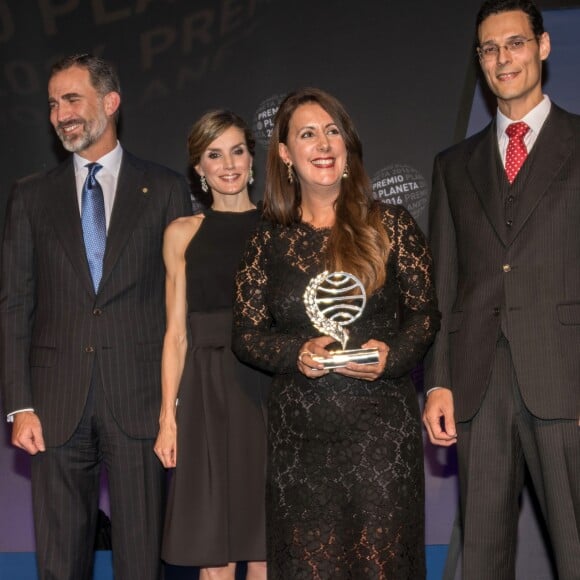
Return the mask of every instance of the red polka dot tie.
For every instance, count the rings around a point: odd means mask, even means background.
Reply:
[[[524,141],[524,137],[529,130],[529,126],[523,122],[517,122],[509,125],[506,130],[509,140],[506,153],[505,168],[506,173],[509,183],[512,184],[527,156],[528,152]]]

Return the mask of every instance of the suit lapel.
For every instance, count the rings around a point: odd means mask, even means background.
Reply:
[[[506,243],[503,210],[499,180],[497,159],[499,154],[496,135],[495,122],[492,122],[484,132],[481,139],[477,142],[467,163],[467,171],[486,214],[497,235],[504,244]]]
[[[120,255],[135,227],[148,201],[147,193],[148,189],[145,185],[145,169],[137,160],[127,152],[123,152],[123,156],[107,238],[107,242],[104,260],[101,288],[105,285]]]
[[[86,256],[75,179],[74,166],[72,157],[56,169],[51,183],[52,195],[47,196],[45,206],[46,214],[53,222],[55,233],[70,261],[77,272],[89,294],[94,297],[94,289]]]
[[[562,110],[552,104],[552,109],[540,133],[532,151],[534,156],[520,200],[513,231],[510,237],[511,241],[517,236],[543,197],[547,192],[551,184],[572,152],[572,144],[573,134]]]

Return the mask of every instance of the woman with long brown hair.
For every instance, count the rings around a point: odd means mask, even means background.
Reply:
[[[423,578],[424,574],[423,460],[418,402],[409,374],[428,348],[438,327],[439,318],[431,274],[431,259],[423,235],[404,207],[382,205],[372,198],[372,188],[362,163],[362,145],[347,112],[335,98],[319,89],[303,89],[286,97],[277,114],[268,156],[264,209],[267,221],[250,239],[236,282],[233,349],[243,361],[275,374],[269,397],[269,462],[267,482],[267,538],[269,579]],[[303,297],[312,280],[323,272],[346,272],[360,280],[367,294],[366,308],[349,329],[349,348],[376,348],[378,363],[349,363],[330,372],[321,361],[336,338],[318,335],[307,314]]]

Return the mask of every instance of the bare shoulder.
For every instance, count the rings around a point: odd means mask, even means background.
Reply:
[[[173,252],[180,253],[184,252],[189,243],[199,229],[204,219],[204,214],[195,214],[197,215],[180,217],[171,222],[166,228],[164,236],[164,245],[165,249]]]
[[[205,217],[203,214],[195,214],[197,215],[180,217],[171,222],[167,227],[165,231],[165,235],[166,239],[170,239],[191,238],[198,230]]]

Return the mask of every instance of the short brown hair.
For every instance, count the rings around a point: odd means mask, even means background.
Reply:
[[[253,158],[255,151],[255,140],[248,126],[241,117],[229,110],[221,109],[219,110],[213,110],[206,113],[194,123],[189,133],[187,143],[190,163],[194,167],[199,164],[202,154],[214,140],[218,138],[222,133],[231,127],[236,127],[243,131],[248,150]]]

